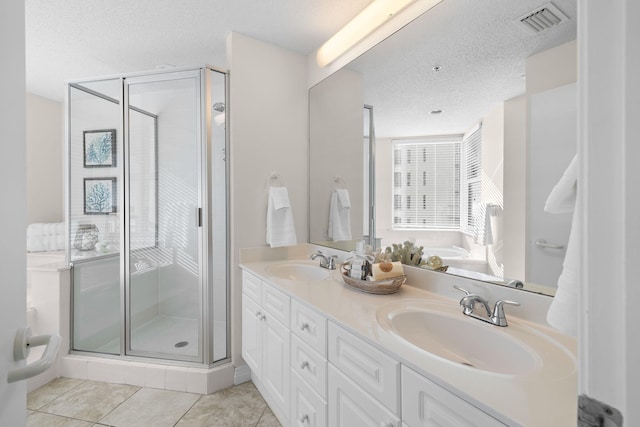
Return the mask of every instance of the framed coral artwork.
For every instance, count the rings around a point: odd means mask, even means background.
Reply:
[[[88,130],[83,132],[83,147],[84,167],[90,168],[101,167],[116,167],[116,129],[107,129],[105,130]]]
[[[117,178],[107,177],[105,178],[84,178],[84,214],[89,215],[111,214],[117,212]]]

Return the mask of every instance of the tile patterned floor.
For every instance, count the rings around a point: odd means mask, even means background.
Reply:
[[[211,426],[266,427],[280,427],[279,423],[253,384],[249,382],[223,390],[210,395],[202,395],[115,384],[64,378],[58,378],[28,394],[27,405],[28,410],[27,427],[90,427],[94,426],[135,427],[151,426],[156,427],[170,426],[189,427]]]

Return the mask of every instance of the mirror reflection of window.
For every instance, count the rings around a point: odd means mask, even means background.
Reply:
[[[393,230],[438,230],[442,229],[461,230],[460,215],[461,198],[466,197],[461,190],[461,169],[461,151],[462,139],[459,135],[453,137],[392,140],[393,147],[394,183]],[[479,149],[471,152],[479,155]],[[406,179],[402,181],[403,174]]]

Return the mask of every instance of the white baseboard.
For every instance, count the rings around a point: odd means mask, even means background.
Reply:
[[[237,367],[235,367],[234,378],[234,384],[237,385],[251,380],[251,371],[248,365],[244,364]]]

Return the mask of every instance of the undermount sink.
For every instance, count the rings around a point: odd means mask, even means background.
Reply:
[[[298,281],[313,281],[328,279],[331,273],[327,270],[320,268],[317,262],[301,261],[289,261],[275,264],[267,267],[268,274],[283,279]]]
[[[575,369],[575,360],[565,348],[533,329],[510,320],[509,327],[500,327],[463,315],[460,308],[455,304],[433,302],[426,300],[394,301],[377,310],[377,321],[383,329],[400,340],[429,354],[455,364],[494,374],[511,375],[541,374],[545,377],[556,377],[571,374]]]

